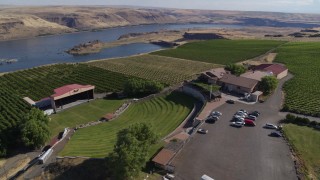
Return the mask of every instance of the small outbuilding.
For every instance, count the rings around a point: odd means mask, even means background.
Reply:
[[[167,165],[168,166],[170,162],[173,158],[175,154],[175,152],[171,150],[167,149],[163,148],[165,149],[163,149],[151,160],[156,164],[154,165],[162,169],[167,169]]]
[[[253,68],[254,71],[262,71],[270,73],[274,75],[277,79],[281,79],[287,76],[288,72],[288,70],[284,65],[278,64],[263,64],[259,65]]]

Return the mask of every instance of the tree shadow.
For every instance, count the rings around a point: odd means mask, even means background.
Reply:
[[[55,176],[55,178],[53,179],[60,180],[68,180],[72,179],[83,180],[89,180],[87,179],[93,180],[110,179],[110,173],[105,159],[88,159],[76,165],[74,165],[74,159],[65,159],[63,160],[58,161],[60,162],[53,163],[46,167],[46,171]]]

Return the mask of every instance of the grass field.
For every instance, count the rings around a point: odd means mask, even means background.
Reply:
[[[141,56],[136,56],[125,58],[97,61],[90,62],[89,65],[91,65],[109,70],[110,71],[119,72],[124,74],[138,77],[151,80],[154,80],[171,85],[176,84],[183,81],[194,77],[198,73],[218,66],[213,64],[183,60],[174,58],[158,56],[150,55],[143,55]]]
[[[205,62],[217,64],[221,64],[225,65],[230,63],[234,63],[246,60],[260,55],[265,53],[270,50],[284,43],[284,41],[257,40],[211,40],[207,41],[204,41],[189,43],[181,46],[175,49],[164,50],[155,52],[150,54],[179,58]]]
[[[101,157],[105,157],[111,152],[116,141],[116,133],[120,130],[125,128],[132,124],[140,122],[145,122],[151,125],[153,130],[162,138],[174,130],[187,116],[192,110],[195,100],[189,96],[178,93],[173,93],[167,96],[155,98],[151,100],[139,103],[133,104],[118,118],[110,122],[104,123],[97,126],[94,126],[78,130],[73,136],[65,148],[60,154],[62,156],[78,156]]]
[[[285,102],[284,106],[286,110],[297,113],[315,116],[320,116],[320,100],[319,96],[320,92],[320,85],[319,81],[320,73],[319,69],[320,65],[320,50],[320,42],[292,42],[284,45],[277,50],[278,54],[276,62],[284,63],[288,67],[290,72],[294,74],[294,78],[289,81],[285,83],[284,89],[285,93]]]
[[[314,176],[314,179],[320,179],[320,131],[315,130],[312,128],[304,126],[300,126],[291,124],[286,124],[283,129],[285,134],[288,139],[290,143],[294,148],[298,155],[303,161],[307,169],[307,174],[309,174],[309,178]]]
[[[56,136],[59,132],[63,131],[65,127],[71,127],[71,128],[81,124],[93,121],[97,121],[98,120],[104,115],[108,113],[114,112],[122,105],[124,101],[122,100],[114,100],[96,99],[98,100],[91,101],[72,108],[66,110],[62,112],[50,116],[51,120],[50,119],[49,127],[51,131],[51,136]]]

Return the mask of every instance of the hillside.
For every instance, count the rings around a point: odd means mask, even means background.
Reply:
[[[48,34],[55,34],[65,32],[73,31],[73,29],[82,30],[92,30],[112,27],[133,25],[150,24],[185,23],[215,23],[234,24],[250,26],[290,27],[310,28],[311,27],[320,27],[320,14],[299,14],[281,13],[259,12],[223,11],[197,10],[168,9],[156,8],[133,8],[123,7],[93,6],[84,7],[82,6],[51,6],[49,7],[14,7],[0,8],[0,39],[10,39]]]
[[[74,32],[75,30],[55,23],[49,22],[38,17],[33,15],[21,15],[2,13],[0,11],[0,40],[6,40],[22,38],[32,37],[44,35],[55,34],[70,32]]]

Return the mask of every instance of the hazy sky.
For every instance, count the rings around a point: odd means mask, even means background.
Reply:
[[[260,11],[292,12],[315,13],[320,13],[320,0],[112,0],[114,1],[106,0],[0,0],[0,4],[15,5],[131,5],[138,6],[161,7],[181,8],[194,9],[203,9],[226,10],[237,10]]]

